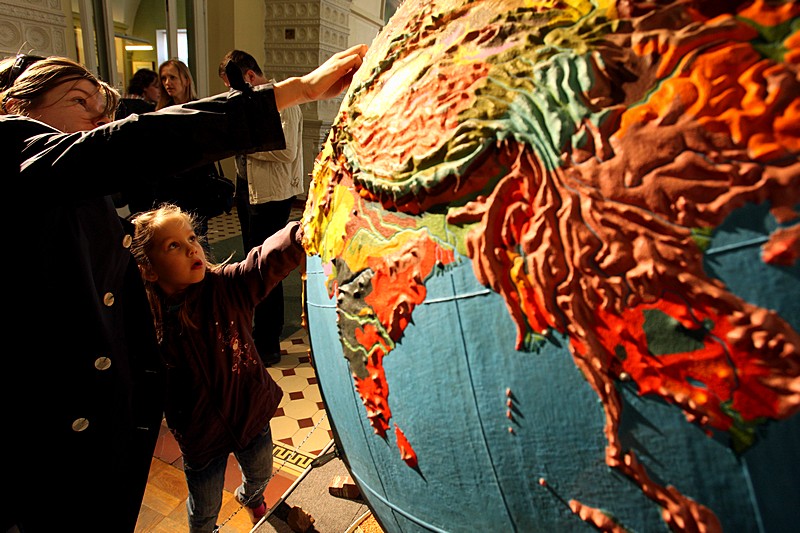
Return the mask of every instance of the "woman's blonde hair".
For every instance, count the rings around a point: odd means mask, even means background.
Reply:
[[[68,58],[52,56],[31,61],[23,70],[17,72],[13,70],[28,56],[18,56],[0,61],[0,77],[3,81],[3,89],[0,95],[2,114],[11,114],[28,115],[29,111],[37,106],[45,94],[57,86],[70,81],[87,80],[99,89],[105,100],[105,106],[102,115],[112,119],[119,103],[120,95],[113,87],[100,80],[83,66]],[[13,100],[13,106],[9,103]]]
[[[183,97],[184,103],[198,99],[194,87],[193,79],[190,71],[187,65],[180,60],[173,58],[165,61],[160,64],[158,68],[158,75],[160,81],[163,68],[170,65],[174,66],[178,72],[184,83],[184,93]],[[160,97],[155,110],[159,110],[176,104],[174,98],[169,95],[164,88],[162,83]]]
[[[177,219],[184,220],[196,233],[199,226],[197,218],[190,212],[186,212],[176,205],[165,203],[155,209],[137,214],[132,220],[134,227],[134,234],[130,250],[140,269],[153,316],[158,342],[161,343],[163,339],[164,296],[157,284],[144,278],[144,270],[151,266],[149,255],[154,244],[153,240],[156,231],[167,222]],[[191,320],[187,304],[192,294],[187,294],[178,312],[179,319],[182,326],[194,329],[198,328]],[[212,269],[220,266],[211,263],[206,256],[206,269]]]

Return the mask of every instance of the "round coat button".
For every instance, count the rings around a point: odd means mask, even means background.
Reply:
[[[113,293],[109,292],[104,295],[103,301],[105,305],[109,307],[113,305],[114,303],[114,297]]]
[[[132,241],[132,236],[128,234],[126,234],[123,239],[122,243],[123,247],[127,249],[131,247]]]
[[[88,428],[89,422],[86,418],[79,418],[73,421],[72,426],[73,431],[79,432],[83,431]]]
[[[96,359],[95,364],[96,369],[101,371],[109,369],[111,365],[111,358],[103,356]]]

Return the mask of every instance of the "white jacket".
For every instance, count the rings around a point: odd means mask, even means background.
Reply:
[[[299,106],[292,106],[280,112],[281,121],[284,133],[286,148],[282,150],[259,152],[246,155],[246,173],[248,184],[250,204],[259,204],[272,201],[284,200],[302,193],[304,189],[304,172],[302,142],[303,122],[303,115]]]

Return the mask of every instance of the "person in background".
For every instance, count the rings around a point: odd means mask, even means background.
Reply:
[[[136,71],[130,79],[125,96],[121,100],[114,119],[119,120],[131,114],[140,114],[155,111],[161,94],[161,83],[158,75],[154,70],[144,68]]]
[[[287,149],[236,155],[236,206],[241,228],[244,250],[249,250],[285,226],[289,220],[293,203],[304,190],[303,152],[302,148],[303,116],[300,106],[292,106],[280,112]],[[262,303],[257,306],[253,323],[255,343],[265,365],[270,366],[279,362],[281,358],[280,339],[284,324],[284,298],[283,285],[279,282]],[[275,82],[266,78],[254,57],[248,53],[240,50],[232,50],[225,55],[220,63],[218,72],[226,86],[231,88],[225,69],[229,62],[239,69],[244,81],[253,87]]]
[[[197,218],[198,226],[198,233],[204,240],[208,232],[208,213],[203,212],[202,206],[208,204],[207,199],[202,197],[204,188],[192,185],[199,183],[202,178],[218,174],[216,166],[213,162],[198,166],[188,171],[172,175],[159,176],[155,181],[153,198],[149,202],[145,209],[150,209],[164,203],[173,203],[188,211],[192,212]],[[192,76],[188,66],[178,59],[168,59],[158,66],[158,75],[162,86],[160,98],[156,106],[156,110],[164,109],[174,105],[187,103],[197,99]],[[211,250],[206,243],[206,252]],[[139,212],[132,209],[131,214]]]
[[[235,496],[248,512],[254,525],[265,515],[267,508],[262,494],[272,474],[272,442],[270,422],[282,398],[282,391],[263,366],[252,337],[252,319],[256,305],[304,259],[299,222],[293,222],[251,250],[241,263],[217,265],[209,263],[196,233],[194,217],[173,205],[164,205],[158,209],[137,215],[133,220],[135,230],[131,251],[139,266],[153,313],[162,356],[168,369],[167,384],[166,421],[181,449],[189,494],[187,502],[188,519],[191,533],[212,533],[221,508],[228,456],[233,452],[242,473],[242,483],[235,491]]]
[[[178,59],[173,58],[165,61],[158,66],[158,75],[161,85],[161,90],[160,97],[156,106],[156,111],[173,105],[186,103],[197,99],[192,76],[188,67],[185,63]]]
[[[242,152],[285,148],[279,111],[292,105],[337,96],[347,87],[368,48],[362,45],[337,53],[309,74],[241,92],[230,92],[184,104],[164,113],[152,113],[111,123],[119,95],[78,63],[62,57],[40,58],[23,55],[0,61],[0,160],[9,198],[30,198],[35,187],[36,203],[13,201],[2,210],[0,222],[11,230],[6,243],[18,263],[7,272],[24,292],[8,300],[4,331],[15,347],[4,358],[0,411],[6,430],[6,460],[2,466],[3,503],[0,507],[0,531],[36,533],[69,529],[123,533],[134,532],[164,411],[165,368],[159,356],[153,320],[138,267],[129,249],[133,233],[132,224],[118,216],[109,196],[152,172],[152,161],[129,154],[149,151],[153,145],[170,146],[170,155],[159,164],[171,174]]]

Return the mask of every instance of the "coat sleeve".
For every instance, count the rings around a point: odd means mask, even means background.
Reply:
[[[250,157],[263,161],[285,163],[289,163],[302,156],[302,123],[303,117],[301,109],[297,106],[293,106],[286,109],[281,112],[281,120],[286,146],[283,150],[266,151],[251,153]]]
[[[283,229],[268,237],[262,244],[251,249],[243,261],[229,265],[224,266],[222,270],[223,276],[234,277],[239,277],[245,281],[241,286],[252,300],[252,306],[257,305],[281,281],[300,265],[306,256],[301,243],[300,226],[300,221],[291,221]]]
[[[90,131],[68,134],[60,132],[42,123],[22,117],[3,117],[0,128],[3,137],[15,140],[6,147],[20,146],[19,152],[6,154],[6,149],[0,149],[1,158],[19,162],[19,172],[24,181],[44,187],[55,197],[64,196],[78,198],[115,193],[130,183],[157,172],[164,174],[177,173],[200,165],[229,157],[237,153],[281,149],[286,146],[272,85],[265,85],[245,94],[236,90],[155,112],[130,116]]]

